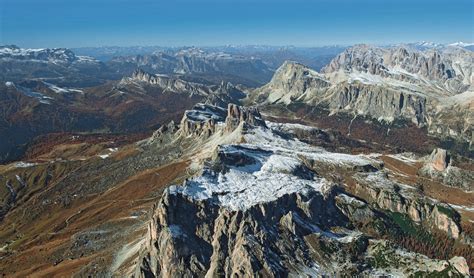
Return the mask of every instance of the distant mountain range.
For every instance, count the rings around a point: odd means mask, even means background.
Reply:
[[[88,86],[101,84],[110,79],[119,78],[116,74],[108,72],[105,64],[91,57],[85,56],[77,56],[73,51],[64,48],[44,49],[24,49],[10,44],[10,46],[0,46],[0,80],[7,81],[17,81],[27,79],[43,79],[51,81],[57,84],[72,86]]]
[[[104,62],[88,56],[77,56],[71,50],[62,48],[54,49],[23,49],[16,46],[2,46],[0,50],[0,80],[14,82],[26,79],[42,79],[63,86],[69,86],[82,87],[103,84],[109,80],[118,80],[125,76],[130,75],[136,68],[141,68],[153,73],[191,75],[205,79],[212,83],[219,83],[223,80],[253,86],[262,85],[270,79],[273,73],[272,69],[259,59],[251,56],[245,56],[220,52],[205,51],[197,48],[187,48],[176,50],[166,50],[147,55],[120,56]]]
[[[292,46],[252,45],[223,45],[225,46],[202,47],[198,47],[204,50],[216,52],[223,52],[237,54],[254,54],[254,55],[266,53],[291,52],[295,55],[307,56],[306,58],[316,57],[320,55],[331,54],[335,52],[339,52],[352,45],[331,45],[310,47]],[[106,61],[119,56],[146,55],[164,51],[178,51],[189,47],[174,47],[152,46],[103,46],[101,47],[88,47],[72,48],[71,50],[80,55],[90,56],[103,61]],[[459,46],[473,51],[474,43],[462,42],[457,42],[444,44],[440,43],[421,41],[422,42],[404,43],[403,45],[415,47],[421,50],[432,48],[440,48],[448,46]],[[391,47],[403,44],[391,44],[387,45],[380,45],[383,47],[387,46]]]

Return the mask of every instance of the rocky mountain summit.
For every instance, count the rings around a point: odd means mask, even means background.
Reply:
[[[439,231],[452,238],[459,239],[462,234],[457,213],[450,207],[424,197],[414,188],[401,183],[389,177],[382,161],[373,156],[332,153],[299,141],[290,133],[283,132],[282,126],[263,121],[258,110],[229,104],[226,117],[223,109],[207,105],[199,105],[186,113],[176,134],[180,138],[191,138],[202,145],[203,149],[193,146],[192,167],[197,174],[178,185],[167,188],[154,210],[145,242],[140,252],[138,267],[129,269],[140,277],[152,277],[236,275],[288,276],[353,274],[378,275],[385,273],[398,273],[402,275],[425,275],[429,273],[444,272],[460,277],[467,276],[465,258],[454,258],[449,261],[432,260],[418,254],[407,252],[381,238],[391,234],[392,217],[400,215],[433,231]],[[346,179],[335,178],[333,174],[350,172],[356,184],[347,188]],[[399,263],[380,264],[380,260]]]
[[[328,111],[329,114],[341,113],[370,118],[389,123],[393,123],[402,120],[410,122],[420,127],[426,127],[431,135],[459,140],[472,144],[474,113],[472,106],[474,102],[473,86],[474,82],[474,55],[471,51],[455,47],[449,47],[441,51],[431,49],[423,51],[401,47],[393,48],[380,48],[364,45],[359,45],[347,49],[335,58],[319,73],[300,64],[292,62],[286,62],[278,69],[270,82],[266,85],[250,93],[249,102],[268,106],[283,105],[287,106],[304,105]]]
[[[393,48],[376,48],[366,45],[358,45],[347,49],[331,61],[326,67],[321,70],[325,73],[332,73],[337,71],[367,73],[384,77],[389,77],[397,80],[418,83],[420,78],[425,78],[431,81],[439,82],[445,86],[445,88],[455,93],[459,93],[464,91],[474,84],[474,79],[472,61],[474,54],[470,51],[455,47],[446,49],[442,51],[436,50],[417,51],[413,49],[401,47]]]

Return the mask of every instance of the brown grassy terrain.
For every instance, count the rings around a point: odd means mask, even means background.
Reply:
[[[66,133],[52,133],[37,137],[27,148],[24,159],[29,160],[45,160],[54,159],[62,156],[66,157],[79,156],[83,155],[85,157],[96,154],[101,150],[105,148],[115,148],[141,140],[150,136],[151,132],[146,133],[122,134],[88,134]]]
[[[389,156],[384,155],[380,157],[384,162],[385,167],[394,173],[394,177],[401,182],[416,187],[423,183],[423,193],[428,196],[446,203],[465,206],[470,206],[474,205],[474,194],[465,192],[460,189],[446,186],[436,181],[417,175],[418,170],[422,167],[422,163],[409,164]]]
[[[82,248],[72,246],[73,236],[97,227],[106,228],[114,231],[108,236],[112,239],[119,237],[124,239],[120,242],[141,238],[146,231],[146,221],[148,213],[162,191],[168,184],[182,180],[188,162],[179,162],[162,167],[145,170],[120,183],[101,194],[81,197],[74,201],[66,208],[59,206],[53,206],[43,213],[32,222],[23,222],[18,220],[22,212],[14,210],[9,213],[0,229],[0,239],[11,241],[6,252],[0,253],[2,260],[0,264],[0,274],[6,274],[10,277],[41,276],[67,277],[88,265],[99,260],[105,260],[110,265],[113,259],[109,256],[119,247],[112,240],[102,251],[90,253],[86,248],[83,254],[75,254]],[[62,260],[54,259],[65,256],[69,256],[69,260]],[[22,206],[28,207],[31,199]],[[143,211],[135,217],[130,216]]]

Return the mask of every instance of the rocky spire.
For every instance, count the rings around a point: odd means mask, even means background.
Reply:
[[[251,126],[258,126],[267,127],[264,120],[256,107],[245,107],[234,104],[228,104],[227,110],[221,107],[208,104],[198,103],[200,104],[195,105],[192,110],[187,110],[184,115],[180,123],[180,134],[183,136],[209,136],[216,132],[218,123],[225,123],[220,125],[224,127],[224,132],[232,132],[242,124],[244,128]]]
[[[444,171],[449,165],[451,161],[450,157],[446,150],[441,148],[437,148],[435,149],[434,149],[429,158],[430,163],[432,167],[433,168],[438,171]]]
[[[150,81],[153,77],[154,76],[140,68],[138,68],[132,73],[131,77],[132,79],[136,79],[142,81],[150,82]]]
[[[207,137],[211,135],[215,132],[217,122],[223,122],[225,118],[225,109],[214,105],[206,104],[199,103],[194,106],[192,110],[185,111],[184,115],[180,123],[180,134],[183,136],[199,136],[203,135]]]
[[[253,126],[261,126],[266,127],[265,121],[262,119],[261,115],[256,107],[246,107],[240,106],[233,104],[228,104],[227,115],[225,123],[225,131],[230,132],[234,130],[241,124]]]

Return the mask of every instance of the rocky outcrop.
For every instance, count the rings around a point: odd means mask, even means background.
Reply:
[[[246,97],[246,95],[241,87],[242,86],[235,86],[229,82],[222,81],[215,89],[213,87],[213,93],[206,97],[205,103],[213,105],[222,107],[226,107],[229,103],[233,103],[238,104],[240,103],[242,99]]]
[[[240,126],[244,129],[250,127],[261,126],[266,127],[265,121],[262,118],[257,108],[239,106],[235,104],[228,104],[227,110],[221,107],[208,104],[200,104],[194,105],[193,109],[185,112],[180,124],[179,134],[186,137],[193,136],[203,136],[206,138],[215,133],[218,129],[228,133],[233,131]]]
[[[466,169],[462,169],[457,167],[452,164],[452,159],[447,150],[439,148],[435,148],[429,156],[425,158],[424,165],[419,169],[418,174],[422,176],[428,177],[444,184],[448,186],[459,188],[465,191],[470,192],[474,190],[474,172]]]
[[[216,123],[224,121],[225,117],[226,110],[220,107],[206,104],[197,104],[190,110],[185,111],[184,115],[180,123],[180,127],[179,131],[180,135],[185,137],[194,136],[198,137],[199,136],[209,137],[211,135],[216,131]]]
[[[355,176],[357,182],[353,193],[359,196],[363,196],[368,202],[388,211],[400,213],[408,215],[411,220],[419,223],[423,222],[444,232],[454,238],[458,238],[461,232],[460,223],[460,216],[454,209],[444,204],[439,203],[428,198],[422,196],[403,188],[404,185],[399,184],[388,179],[383,172],[369,174],[360,173]]]
[[[167,141],[171,141],[168,139],[171,138],[179,128],[179,124],[178,126],[174,121],[172,121],[167,124],[162,126],[157,130],[153,132],[152,136],[141,142],[145,142],[147,145],[154,144],[159,144],[163,143],[164,137],[168,137]]]
[[[337,56],[325,67],[320,71],[327,73],[334,72],[340,70],[348,71],[355,70],[367,72],[379,75],[384,74],[387,70],[383,63],[383,55],[385,51],[380,48],[374,48],[368,45],[357,45],[349,48]]]
[[[61,48],[31,49],[24,49],[14,45],[8,45],[6,46],[0,46],[0,60],[5,59],[25,61],[33,60],[39,61],[60,63],[63,64],[71,64],[74,62],[93,62],[98,63],[98,61],[91,57],[76,56],[74,52],[69,49],[65,48]]]
[[[91,57],[76,55],[72,50],[65,48],[53,48],[31,49],[21,48],[14,45],[7,45],[5,46],[0,46],[0,79],[17,83],[27,80],[41,80],[53,83],[61,86],[76,87],[87,87],[102,84],[103,79],[111,80],[121,78],[113,72],[109,71],[104,63]]]
[[[343,193],[341,193],[335,196],[335,202],[336,206],[340,209],[342,213],[346,216],[352,221],[358,223],[366,224],[371,222],[375,216],[375,212],[371,209],[367,203],[354,197],[348,195]]]
[[[348,83],[344,82],[330,88],[327,92],[330,96],[328,103],[331,111],[338,112],[348,112],[372,117],[387,122],[392,122],[396,119],[406,119],[422,127],[427,121],[428,116],[427,111],[427,100],[424,96],[409,94],[394,89],[386,88],[375,85],[369,85],[361,83]]]
[[[151,74],[140,69],[136,69],[130,77],[125,78],[120,82],[125,83],[135,81],[144,82],[151,85],[161,88],[164,92],[185,93],[191,96],[195,95],[206,96],[212,93],[212,89],[208,86],[203,84],[186,81],[177,77],[169,75],[155,74]]]
[[[435,277],[439,276],[458,277],[469,277],[468,265],[463,258],[455,257],[448,261],[442,260],[434,260],[419,254],[406,252],[405,250],[396,249],[395,245],[389,241],[375,240],[371,240],[367,252],[371,258],[370,263],[382,268],[367,273],[369,277],[388,277],[392,276],[396,273],[402,277]],[[416,268],[410,274],[410,271],[400,271],[400,266],[408,268],[416,264]],[[399,266],[398,270],[394,269],[395,264]]]
[[[182,76],[176,75],[152,74],[141,69],[136,69],[130,77],[126,77],[121,80],[118,87],[125,87],[131,84],[136,86],[138,82],[141,85],[147,85],[160,89],[162,93],[170,93],[185,94],[191,97],[201,97],[203,98],[202,102],[209,105],[224,107],[229,103],[238,103],[246,96],[241,86],[234,86],[232,83],[223,81],[218,85],[200,83],[184,80]]]
[[[257,108],[253,107],[246,107],[240,106],[233,104],[228,104],[227,116],[225,122],[225,131],[230,132],[236,129],[238,126],[242,124],[246,126],[261,126],[266,127],[265,121],[263,119]]]
[[[444,171],[449,166],[450,162],[450,157],[447,152],[447,150],[439,148],[435,148],[437,149],[434,149],[429,158],[429,162],[428,162],[433,168],[434,169],[438,171]]]
[[[299,63],[290,61],[286,61],[275,73],[271,81],[259,90],[259,93],[255,96],[257,102],[280,103],[290,104],[293,101],[300,101],[310,99],[316,96],[325,88],[330,86],[331,84],[323,75]]]
[[[400,263],[389,267],[408,275],[414,270],[432,272],[434,267],[441,272],[452,264],[400,250],[384,241],[370,241],[360,232],[347,229],[354,223],[365,225],[371,223],[376,215],[367,203],[346,194],[333,186],[315,187],[307,187],[278,196],[265,196],[263,201],[239,200],[246,189],[246,178],[238,181],[245,186],[237,190],[220,183],[231,178],[222,176],[217,172],[205,170],[202,177],[187,181],[181,186],[172,187],[166,190],[154,211],[154,215],[149,227],[147,242],[142,251],[135,276],[140,277],[177,277],[252,276],[279,277],[283,276],[368,274],[381,267],[386,267],[373,262],[373,257],[395,258]],[[224,157],[221,151],[217,162],[228,167],[211,167],[225,173],[237,169],[251,169],[250,165],[258,164],[255,160],[243,159],[245,152],[257,152],[261,151],[242,148],[239,156],[233,149]],[[466,265],[461,260],[453,259],[456,265],[454,273],[464,273]],[[235,198],[241,204],[234,206],[227,197]],[[259,153],[250,155],[258,158]],[[335,227],[339,227],[338,232],[334,232]]]
[[[469,267],[467,263],[465,258],[461,257],[453,257],[453,258],[449,260],[449,262],[459,273],[463,275],[468,276],[470,275],[469,271]]]
[[[308,196],[298,194],[288,195],[275,202],[258,205],[244,211],[233,211],[222,209],[217,205],[207,201],[193,201],[183,194],[166,192],[156,210],[150,233],[154,239],[149,247],[157,255],[150,258],[151,272],[162,277],[193,276],[209,277],[222,275],[229,276],[237,275],[252,276],[256,274],[275,277],[288,274],[290,270],[297,271],[305,266],[311,267],[310,253],[304,241],[304,236],[321,231],[315,222],[322,226],[327,218],[329,212],[323,196],[311,192]],[[321,234],[322,240],[333,241],[330,237]],[[291,260],[282,255],[293,253]],[[310,211],[320,211],[320,214],[314,214]],[[184,218],[180,215],[194,216]],[[282,208],[277,211],[273,208]]]

